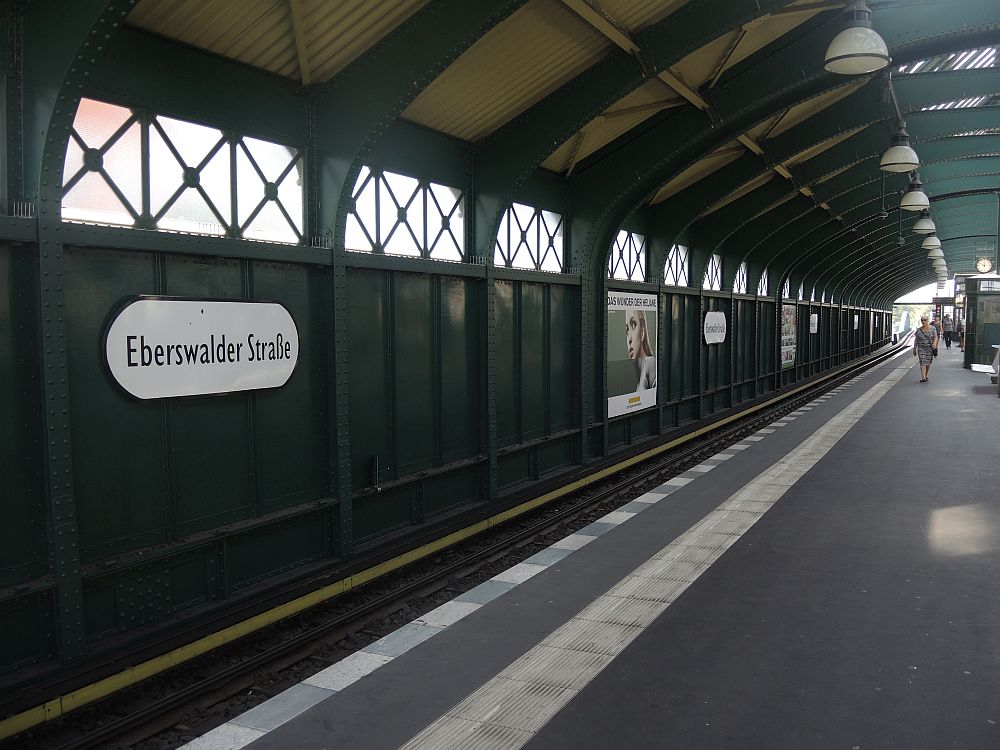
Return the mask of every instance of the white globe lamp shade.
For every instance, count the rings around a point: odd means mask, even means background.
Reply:
[[[922,211],[920,216],[914,224],[912,228],[915,233],[922,234],[933,234],[936,230],[936,226],[927,211]]]
[[[883,39],[874,31],[870,20],[871,12],[864,2],[854,2],[845,11],[846,28],[834,37],[825,53],[824,66],[828,72],[846,75],[858,75],[870,73],[886,67],[890,61],[887,47]]]
[[[939,238],[935,235],[928,235],[923,241],[921,246],[927,250],[941,249],[941,242]]]
[[[908,135],[905,128],[905,123],[900,121],[896,130],[893,135],[891,146],[883,155],[880,162],[880,169],[892,173],[900,173],[916,170],[919,166],[919,158],[914,150],[910,145]]]
[[[922,185],[918,180],[914,180],[910,185],[908,192],[903,197],[899,206],[905,210],[914,211],[920,211],[929,209],[929,199],[922,189]]]

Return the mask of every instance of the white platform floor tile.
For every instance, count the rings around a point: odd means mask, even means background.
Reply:
[[[619,524],[623,523],[636,515],[635,513],[620,511],[613,511],[598,519],[598,521],[604,523]]]
[[[593,541],[596,537],[588,535],[572,534],[551,545],[552,547],[562,549],[577,550]]]
[[[311,685],[335,691],[342,690],[382,666],[390,662],[395,657],[360,651],[346,657],[340,661],[304,680],[305,684]]]
[[[536,575],[546,569],[547,566],[543,566],[524,563],[520,563],[496,575],[490,580],[515,584],[520,584]]]
[[[480,609],[482,605],[477,603],[452,600],[434,609],[417,619],[416,623],[442,628],[448,627],[476,610]]]
[[[212,730],[198,738],[182,746],[181,750],[239,750],[264,735],[262,731],[230,723],[226,723]]]

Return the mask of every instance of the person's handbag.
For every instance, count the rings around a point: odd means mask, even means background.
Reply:
[[[935,357],[939,356],[938,355],[938,349],[937,347],[933,347],[932,350],[932,355]]]

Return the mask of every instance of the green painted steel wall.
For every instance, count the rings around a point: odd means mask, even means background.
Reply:
[[[479,185],[492,167],[473,146],[399,120],[389,125],[362,111],[368,125],[336,131],[320,115],[341,123],[336,89],[304,93],[288,82],[126,29],[109,57],[93,67],[87,94],[299,146],[306,154],[306,226],[321,248],[71,225],[52,231],[52,209],[40,204],[43,218],[2,226],[12,242],[0,245],[0,472],[5,524],[0,525],[0,619],[8,636],[0,644],[0,672],[16,676],[23,666],[99,654],[124,633],[143,639],[158,628],[175,628],[233,601],[243,602],[426,533],[430,524],[490,511],[515,496],[531,494],[536,482],[570,475],[592,462],[650,445],[700,420],[869,351],[882,342],[847,328],[856,309],[800,304],[800,350],[795,369],[777,373],[778,307],[774,299],[665,286],[650,280],[625,287],[658,296],[658,406],[626,417],[606,419],[603,318],[604,256],[586,254],[605,209],[598,201],[569,201],[571,181],[544,169],[512,186]],[[102,333],[118,305],[138,294],[278,301],[290,310],[300,335],[300,360],[289,383],[277,390],[150,402],[132,400],[113,383],[102,363]],[[363,162],[465,190],[467,264],[344,252],[319,217],[342,216],[346,207],[336,186]],[[508,188],[514,199],[563,213],[568,273],[560,275],[486,267],[490,213],[479,204]],[[625,218],[626,227],[644,233],[657,258],[685,229],[655,231],[652,212],[638,209]],[[701,326],[708,310],[726,313],[729,333],[724,344],[705,345]],[[51,480],[70,456],[72,492],[56,498]],[[806,341],[809,309],[821,311],[821,333]],[[79,596],[57,578],[62,567],[79,577]],[[50,123],[30,122],[22,139],[30,144]],[[704,260],[713,251],[693,234],[692,257]],[[65,345],[52,318],[47,306],[62,307]],[[45,164],[61,162],[62,154],[33,154]],[[46,430],[68,436],[65,445],[49,441]],[[58,294],[48,276],[59,274]]]

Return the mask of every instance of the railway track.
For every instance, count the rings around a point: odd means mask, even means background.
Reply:
[[[261,675],[273,675],[273,685],[299,682],[296,665],[313,672],[347,655],[352,648],[334,645],[348,639],[357,650],[395,628],[392,615],[404,610],[409,620],[436,606],[442,596],[447,599],[493,575],[489,567],[506,567],[532,555],[535,547],[548,546],[548,537],[561,538],[647,490],[680,473],[830,389],[889,358],[906,346],[905,342],[751,414],[694,440],[686,448],[669,450],[656,459],[639,464],[465,542],[432,560],[419,562],[345,596],[252,635],[218,653],[212,653],[69,716],[11,739],[13,743],[28,740],[31,746],[76,750],[119,747],[165,748],[208,730],[213,716],[218,724],[267,698],[272,691],[261,689]],[[192,723],[186,717],[193,705],[209,716]],[[331,660],[317,654],[325,649],[337,655]]]

